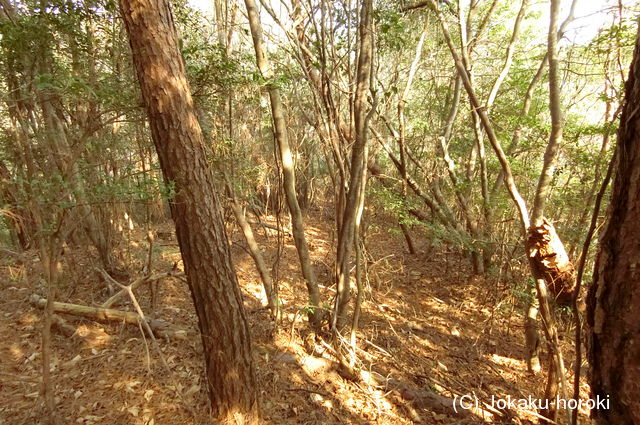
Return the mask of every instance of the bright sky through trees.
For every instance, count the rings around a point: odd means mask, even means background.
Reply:
[[[585,43],[592,39],[601,27],[610,24],[609,11],[618,7],[618,0],[578,0],[575,14],[576,18],[569,28],[566,35],[571,41],[580,44]],[[531,7],[535,11],[540,11],[540,15],[538,21],[541,28],[545,28],[548,24],[548,1],[541,1]],[[213,15],[213,0],[187,0],[191,6],[208,14]],[[562,13],[562,17],[567,15],[572,0],[563,0]],[[280,1],[269,1],[273,6],[274,10],[278,10]],[[627,0],[622,0],[625,5],[633,4],[633,1]],[[546,38],[546,33],[542,30],[541,32]]]

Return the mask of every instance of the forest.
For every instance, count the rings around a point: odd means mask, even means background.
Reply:
[[[640,424],[640,2],[623,0],[0,0],[0,425],[45,424],[523,424]]]

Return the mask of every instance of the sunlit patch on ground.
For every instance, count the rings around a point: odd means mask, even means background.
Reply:
[[[358,339],[359,361],[366,373],[380,372],[417,390],[427,389],[447,397],[470,393],[491,397],[542,395],[545,373],[529,377],[523,359],[522,317],[507,288],[501,289],[489,280],[472,278],[465,258],[427,248],[413,258],[404,252],[403,238],[385,231],[383,218],[379,227],[370,226],[367,242],[369,272]],[[99,322],[70,316],[64,317],[76,330],[71,338],[53,331],[53,370],[59,413],[66,423],[103,424],[210,424],[200,338],[187,284],[177,278],[160,281],[160,300],[155,315],[190,333],[188,339],[160,339],[157,344],[135,326],[114,322]],[[275,280],[282,303],[282,318],[276,324],[270,319],[260,278],[236,228],[229,225],[233,258],[243,293],[254,346],[254,360],[261,395],[263,424],[411,424],[415,418],[410,411],[412,402],[392,389],[347,381],[336,370],[332,357],[308,331],[304,309],[307,304],[306,291],[292,239],[286,235]],[[39,397],[41,313],[28,303],[30,293],[45,294],[37,263],[29,260],[23,268],[4,262],[0,274],[0,333],[3,337],[0,354],[0,418],[8,423],[44,423],[46,416]],[[68,251],[63,268],[65,284],[60,290],[59,301],[98,306],[110,296],[97,273],[92,272],[96,259],[84,250]],[[310,248],[325,305],[330,306],[334,296],[333,277],[332,221],[320,216],[306,217]],[[161,227],[154,249],[154,272],[169,271],[176,262],[182,268],[176,239],[169,222]],[[121,258],[133,262],[127,271],[130,281],[138,277],[148,249],[145,232],[135,228],[129,232],[133,240],[123,245]],[[276,262],[275,236],[256,228],[256,235],[269,268]],[[426,424],[462,424],[458,418],[417,408],[414,413]],[[151,314],[150,289],[143,285],[135,293],[145,313]],[[130,301],[126,300],[114,308],[131,310]],[[536,418],[526,413],[519,414],[524,424]],[[265,223],[276,225],[274,217],[262,219]],[[581,388],[586,398],[589,389],[585,382]],[[573,351],[567,346],[567,359]]]

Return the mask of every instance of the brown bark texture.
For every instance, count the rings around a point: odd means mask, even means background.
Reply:
[[[590,287],[587,302],[587,323],[588,357],[590,368],[589,378],[593,397],[609,397],[609,408],[591,411],[598,424],[640,424],[640,219],[640,116],[638,112],[640,105],[640,37],[639,33],[625,90],[625,101],[620,120],[617,147],[617,169],[613,184],[606,227],[601,237],[594,273],[593,282]]]
[[[223,421],[243,418],[250,423],[257,412],[257,395],[248,328],[241,293],[231,261],[230,249],[212,174],[206,160],[203,136],[197,118],[178,45],[178,39],[168,0],[122,0],[120,4],[130,41],[134,63],[150,122],[151,131],[165,181],[175,189],[170,205],[186,274],[199,322],[205,356],[209,394],[214,416]]]
[[[526,243],[526,247],[532,261],[536,277],[544,278],[552,295],[555,299],[557,304],[565,306],[570,304],[576,287],[575,269],[567,254],[563,244],[558,235],[552,223],[544,217],[539,225],[533,225],[529,228]]]

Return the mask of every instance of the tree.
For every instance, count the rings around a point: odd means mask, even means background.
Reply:
[[[555,401],[559,386],[563,394],[566,387],[566,379],[563,359],[550,296],[547,285],[557,297],[566,293],[571,297],[575,286],[575,278],[574,269],[557,234],[553,225],[542,215],[550,187],[550,182],[555,170],[562,133],[562,122],[557,75],[557,49],[559,0],[552,0],[548,36],[550,103],[552,127],[545,153],[543,165],[535,195],[531,219],[525,202],[516,185],[509,160],[506,156],[487,114],[478,99],[471,78],[464,65],[466,61],[464,51],[461,57],[456,51],[445,21],[435,2],[432,0],[428,3],[436,15],[466,91],[502,167],[508,192],[518,210],[523,232],[526,236],[525,248],[536,287],[538,300],[541,310],[545,332],[550,348],[549,373],[544,397],[551,401],[547,410],[543,411],[544,416],[552,420],[556,419]],[[528,347],[529,370],[531,367],[531,359],[537,352],[537,341],[534,345],[536,353],[531,350],[531,340],[536,339],[538,335],[527,325],[526,340]],[[525,325],[536,319],[537,309],[528,308]]]
[[[351,154],[350,173],[350,180],[341,222],[338,231],[338,244],[336,256],[336,286],[337,290],[332,321],[333,332],[339,332],[346,321],[346,316],[350,294],[350,256],[354,241],[354,237],[358,232],[359,223],[364,205],[364,198],[361,192],[365,189],[368,158],[367,143],[367,132],[371,114],[367,109],[367,94],[369,90],[373,58],[373,29],[372,24],[373,2],[369,0],[362,2],[358,31],[359,39],[358,59],[355,74],[355,87],[353,105],[354,116],[353,125],[354,141]],[[355,243],[360,243],[356,238]]]
[[[636,37],[634,54],[625,88],[625,102],[622,110],[618,132],[616,173],[612,189],[607,223],[600,240],[600,247],[595,264],[593,282],[589,289],[587,302],[588,358],[591,367],[589,377],[593,398],[608,399],[610,404],[607,409],[600,409],[592,411],[598,424],[634,424],[640,422],[640,403],[638,399],[640,376],[640,346],[638,342],[640,335],[640,275],[638,271],[638,259],[640,255],[640,200],[639,196],[640,174],[640,116],[636,113],[640,105],[640,28]]]
[[[209,394],[214,416],[222,420],[237,420],[238,415],[246,417],[244,421],[255,422],[257,411],[257,396],[248,327],[241,294],[231,260],[229,245],[212,174],[206,160],[202,131],[197,119],[182,58],[179,51],[177,34],[168,0],[121,0],[121,8],[130,42],[135,67],[149,119],[152,135],[165,181],[176,188],[170,206],[188,282],[199,321],[207,371]]]
[[[321,312],[318,308],[320,303],[320,297],[316,275],[311,262],[305,235],[302,213],[297,197],[296,190],[294,162],[288,139],[286,123],[284,116],[284,108],[278,87],[273,80],[274,75],[262,41],[262,31],[257,7],[254,0],[245,0],[248,18],[253,41],[257,65],[261,74],[267,81],[266,87],[269,95],[273,120],[273,127],[279,158],[282,165],[284,190],[291,218],[293,235],[303,275],[306,282],[311,310],[309,316],[310,320],[314,327],[319,327],[320,323]]]

